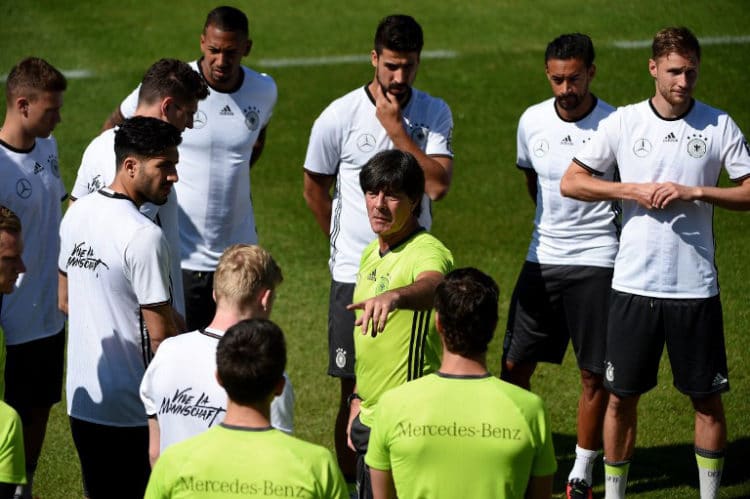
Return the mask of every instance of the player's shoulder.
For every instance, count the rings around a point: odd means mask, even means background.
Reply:
[[[252,86],[257,91],[259,88],[268,91],[276,91],[277,86],[273,77],[266,73],[256,71],[245,66],[241,66],[244,73],[244,79],[243,86]]]
[[[442,111],[445,112],[450,112],[450,108],[446,101],[440,97],[434,96],[416,88],[412,88],[412,99],[414,99],[414,105],[419,108],[423,108],[428,109],[435,113]]]
[[[519,125],[527,127],[536,124],[541,124],[548,125],[550,120],[554,120],[559,119],[555,110],[554,103],[554,98],[549,98],[539,102],[538,102],[529,106],[524,110],[519,119]]]

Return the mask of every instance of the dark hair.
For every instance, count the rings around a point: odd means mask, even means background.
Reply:
[[[361,170],[359,175],[361,188],[364,193],[381,191],[393,193],[405,193],[410,200],[416,201],[414,215],[419,216],[421,212],[421,201],[424,194],[424,174],[416,159],[412,154],[395,149],[380,152],[371,157]]]
[[[180,131],[169,123],[155,118],[138,116],[125,120],[115,131],[115,141],[114,146],[117,168],[119,169],[125,159],[129,156],[137,156],[141,158],[151,158],[163,154],[168,148],[178,146],[182,141]]]
[[[383,48],[396,52],[414,52],[421,53],[423,45],[423,33],[421,27],[412,16],[404,15],[391,15],[382,19],[377,28],[374,39],[374,48],[377,54],[382,54]]]
[[[436,289],[435,308],[438,313],[445,345],[448,351],[462,356],[469,357],[485,353],[492,338],[498,321],[498,311],[499,289],[495,281],[488,275],[474,268],[469,267],[454,270],[448,273]]]
[[[8,208],[4,206],[0,206],[0,231],[4,231],[16,234],[21,234],[21,223],[19,217],[13,211]]]
[[[219,6],[208,13],[204,26],[204,34],[208,27],[212,26],[221,31],[236,32],[242,33],[249,38],[249,26],[247,16],[240,10],[236,8],[228,6]]]
[[[199,73],[191,68],[188,64],[178,60],[165,58],[158,61],[149,67],[142,79],[138,99],[139,103],[152,104],[166,97],[173,97],[179,104],[205,99],[209,93],[207,85]]]
[[[216,351],[216,360],[218,376],[230,399],[240,405],[249,405],[263,401],[271,394],[283,374],[286,364],[286,346],[283,333],[277,325],[267,319],[249,319],[244,320],[229,328],[219,342]]]
[[[568,59],[579,59],[583,61],[586,68],[590,68],[594,62],[595,54],[594,47],[591,38],[587,35],[578,33],[560,35],[548,44],[545,54],[545,63],[551,59],[567,60]]]
[[[693,56],[699,61],[701,57],[701,48],[698,40],[692,32],[687,27],[668,27],[662,29],[656,33],[652,43],[652,59],[656,60],[657,58],[668,55],[671,53],[676,53],[684,57],[689,58]]]
[[[16,97],[18,97],[25,93],[27,98],[32,101],[36,99],[39,93],[44,92],[62,92],[66,90],[67,86],[67,81],[63,74],[45,60],[37,57],[27,57],[16,64],[11,70],[7,78],[5,91],[8,104]]]

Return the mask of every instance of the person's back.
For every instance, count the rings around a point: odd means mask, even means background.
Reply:
[[[228,498],[240,496],[272,496],[346,499],[348,495],[346,485],[330,451],[287,435],[270,426],[270,406],[272,398],[281,394],[285,384],[286,346],[283,334],[279,327],[267,319],[247,319],[230,326],[220,340],[216,349],[216,380],[226,391],[228,399],[225,420],[219,425],[199,435],[169,447],[155,462],[145,497],[150,499],[192,497]]]
[[[345,490],[342,477],[338,482],[339,471],[330,452],[323,447],[306,442],[269,427],[257,430],[221,424],[195,437],[173,445],[164,451],[153,471],[150,485],[145,497],[149,499],[164,497],[174,498],[191,497],[232,498],[244,495],[325,498],[340,497]]]
[[[524,498],[530,475],[544,475],[554,470],[554,454],[546,454],[551,444],[551,428],[541,400],[537,395],[503,381],[489,374],[478,376],[454,376],[436,373],[403,385],[388,392],[381,397],[370,439],[370,449],[365,460],[369,466],[379,469],[390,469],[400,497],[458,498],[467,497]],[[389,448],[389,455],[381,455],[376,449]]]

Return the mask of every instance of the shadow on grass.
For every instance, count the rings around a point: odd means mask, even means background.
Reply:
[[[644,448],[637,447],[629,473],[628,492],[643,494],[653,491],[687,486],[696,490],[696,497],[698,492],[698,478],[693,444],[677,444]],[[729,443],[727,450],[721,484],[722,488],[745,484],[747,492],[729,496],[723,495],[720,497],[748,497],[750,493],[750,477],[747,468],[750,457],[750,437],[742,437]],[[558,470],[555,475],[553,488],[555,495],[564,494],[568,475],[575,459],[574,451],[576,443],[576,436],[553,433],[553,439],[558,460]],[[594,469],[594,487],[603,488],[603,465],[599,459]]]

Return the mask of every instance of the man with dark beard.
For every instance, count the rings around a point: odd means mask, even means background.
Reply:
[[[527,109],[520,119],[517,134],[517,167],[525,173],[528,192],[537,207],[531,243],[511,301],[503,352],[502,378],[527,389],[538,361],[561,364],[570,338],[581,374],[582,391],[578,405],[576,461],[568,478],[566,498],[591,498],[592,468],[602,443],[602,425],[607,398],[602,379],[609,291],[618,244],[615,211],[611,202],[588,203],[561,197],[559,181],[577,150],[590,138],[601,120],[613,112],[613,108],[593,95],[588,88],[596,72],[593,42],[586,34],[563,34],[548,44],[545,56],[546,74],[554,96]],[[615,171],[613,166],[602,174],[610,181]]]
[[[365,163],[378,152],[396,148],[414,155],[424,173],[425,188],[419,225],[429,230],[431,226],[430,200],[439,200],[446,195],[451,182],[453,159],[451,140],[453,122],[450,110],[445,102],[412,87],[418,70],[423,42],[422,28],[411,16],[392,15],[382,19],[376,31],[370,60],[375,70],[371,81],[331,103],[314,123],[304,164],[304,197],[317,222],[330,241],[332,281],[330,291],[328,330],[329,346],[329,363],[328,374],[341,379],[340,403],[335,428],[335,440],[339,464],[347,479],[352,481],[354,474],[354,456],[347,449],[345,432],[349,411],[347,400],[354,390],[354,346],[353,342],[354,314],[345,307],[351,303],[362,250],[377,237],[369,225],[363,194],[359,184],[359,173]]]

